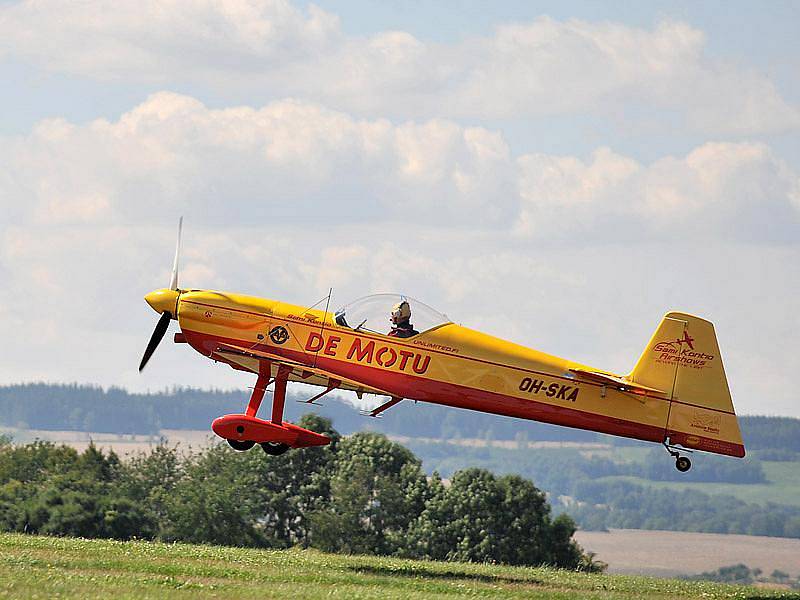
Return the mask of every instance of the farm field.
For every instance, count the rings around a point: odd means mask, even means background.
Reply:
[[[706,482],[654,481],[638,477],[624,476],[617,476],[598,478],[598,481],[606,481],[621,480],[657,489],[682,490],[694,490],[709,494],[724,494],[733,496],[749,503],[765,504],[769,502],[796,506],[800,506],[800,465],[796,462],[783,462],[761,461],[768,482],[742,484]]]
[[[744,564],[751,568],[761,568],[766,574],[778,569],[793,575],[800,575],[800,539],[722,534],[626,529],[612,529],[607,532],[577,531],[575,537],[585,550],[595,552],[598,559],[608,563],[608,573],[636,574],[666,576],[687,575],[713,571],[719,568],[736,564]]]
[[[15,443],[22,444],[40,440],[63,444],[82,452],[91,443],[105,450],[114,450],[117,454],[124,455],[148,450],[159,443],[162,439],[171,445],[177,444],[184,450],[204,448],[219,441],[210,430],[161,430],[159,436],[118,434],[99,432],[88,432],[64,430],[41,430],[0,427],[0,434],[6,434],[12,437]]]
[[[210,597],[241,598],[400,598],[404,600],[473,596],[487,598],[562,598],[630,599],[643,597],[668,599],[699,598],[799,598],[790,592],[749,587],[630,576],[587,574],[543,568],[524,568],[456,563],[426,562],[377,557],[330,555],[308,550],[273,551],[144,542],[119,542],[2,534],[0,538],[0,598],[64,597],[99,598],[199,598]]]

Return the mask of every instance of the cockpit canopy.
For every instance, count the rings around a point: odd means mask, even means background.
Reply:
[[[411,322],[415,330],[419,332],[424,332],[433,328],[450,322],[449,318],[444,314],[419,301],[407,296],[399,294],[384,293],[366,296],[353,301],[336,311],[335,318],[337,324],[359,331],[367,331],[372,333],[387,334],[391,329],[390,316],[393,306],[400,302],[405,301],[409,303],[411,310]]]

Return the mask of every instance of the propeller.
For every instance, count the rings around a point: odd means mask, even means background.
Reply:
[[[145,299],[152,308],[161,314],[146,348],[139,366],[139,373],[143,370],[163,338],[168,328],[170,319],[176,318],[177,301],[180,294],[178,287],[178,280],[179,258],[181,241],[182,223],[183,218],[180,217],[179,222],[177,240],[172,272],[168,289],[162,289],[151,292],[145,296]]]
[[[181,242],[182,224],[183,219],[182,215],[179,220],[177,239],[172,272],[169,290],[178,291],[178,275],[179,259]]]
[[[158,321],[146,348],[139,366],[139,373],[143,370],[157,347],[163,338],[169,326],[169,322],[172,318],[170,313],[165,311],[161,316]]]

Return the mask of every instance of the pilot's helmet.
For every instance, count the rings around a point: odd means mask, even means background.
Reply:
[[[399,302],[392,307],[391,316],[391,321],[393,324],[397,324],[408,321],[411,317],[411,311],[409,303],[404,300]]]

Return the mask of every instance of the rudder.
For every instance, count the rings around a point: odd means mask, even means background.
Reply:
[[[633,382],[663,391],[670,400],[670,409],[664,435],[671,443],[731,456],[744,456],[744,448],[727,381],[713,324],[707,320],[685,313],[671,312],[665,315],[628,378]]]

